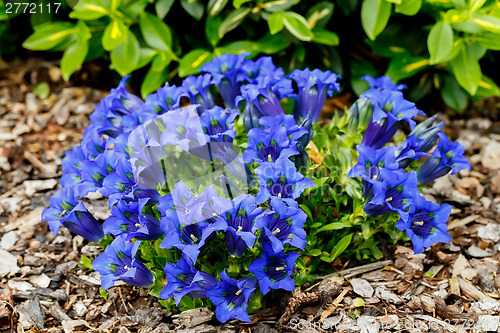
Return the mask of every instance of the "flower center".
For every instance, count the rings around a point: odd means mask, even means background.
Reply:
[[[293,186],[292,184],[288,184],[280,180],[279,180],[268,187],[271,195],[276,196],[280,198],[292,198]]]
[[[271,162],[275,162],[278,158],[280,155],[281,149],[276,146],[271,144],[272,145],[266,146],[262,146],[258,151],[258,156],[261,160]]]
[[[412,230],[417,236],[424,237],[428,236],[432,230],[433,227],[431,223],[431,219],[428,213],[424,211],[422,211],[415,214],[412,219],[412,224],[411,228]]]
[[[269,276],[272,281],[278,281],[284,279],[287,275],[287,266],[286,261],[282,258],[271,257],[269,264],[265,267],[265,271]]]
[[[181,240],[186,244],[190,244],[190,245],[199,243],[202,237],[202,231],[197,224],[191,224],[186,226],[180,232],[181,236]]]
[[[290,233],[290,227],[289,223],[285,220],[280,218],[273,217],[269,224],[269,229],[275,237],[282,241],[285,240]]]

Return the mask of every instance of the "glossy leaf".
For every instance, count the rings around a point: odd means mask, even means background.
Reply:
[[[500,50],[500,34],[495,34],[490,32],[486,32],[479,35],[475,36],[476,42],[480,45],[488,49],[497,51]]]
[[[307,22],[304,17],[294,12],[286,11],[283,15],[283,21],[284,25],[288,31],[298,39],[304,41],[310,41],[314,36]]]
[[[205,25],[205,32],[207,40],[214,48],[219,42],[220,40],[218,33],[220,24],[221,24],[221,17],[219,16],[214,16],[216,17],[211,17],[207,18]]]
[[[442,83],[441,89],[440,89],[443,100],[449,107],[456,111],[462,111],[467,107],[468,98],[466,93],[457,83],[453,78],[449,76],[445,76]]]
[[[68,22],[53,22],[45,24],[36,27],[35,32],[26,39],[23,44],[24,48],[32,50],[47,50],[51,49],[68,38],[73,34],[75,30],[75,26]]]
[[[156,13],[159,19],[163,20],[170,10],[175,0],[157,0],[155,3],[155,7]]]
[[[371,40],[373,40],[383,31],[387,24],[391,13],[392,4],[384,0],[364,0],[361,9],[361,19],[363,28],[366,33]]]
[[[328,30],[324,29],[318,29],[320,28],[316,29],[313,29],[313,32],[314,36],[312,40],[314,42],[321,44],[332,46],[337,46],[339,43],[339,38],[337,34]]]
[[[353,235],[354,234],[350,234],[348,235],[343,237],[334,247],[329,257],[321,257],[322,260],[328,262],[333,262],[338,256],[344,252],[351,242]]]
[[[281,31],[284,27],[283,17],[283,13],[281,12],[275,12],[270,15],[268,19],[269,30],[271,34],[275,34]]]
[[[181,5],[187,13],[195,19],[199,21],[203,16],[205,8],[205,6],[201,0],[180,0]]]
[[[104,48],[108,51],[110,51],[122,43],[125,39],[127,35],[128,29],[123,22],[124,21],[117,19],[119,20],[113,20],[109,23],[104,32],[102,40],[102,44]]]
[[[311,28],[324,28],[332,16],[334,11],[334,6],[333,2],[325,1],[316,4],[309,9],[307,13],[306,18],[308,23]]]
[[[209,17],[212,17],[218,15],[225,7],[229,1],[230,0],[210,0],[207,6],[207,9]]]
[[[141,95],[144,100],[150,93],[155,91],[165,83],[166,78],[168,74],[168,69],[164,68],[163,70],[157,71],[153,70],[151,67],[145,76],[141,86]]]
[[[500,34],[500,18],[497,18],[493,16],[485,15],[477,15],[479,16],[473,18],[472,20],[486,30],[495,33]],[[500,35],[497,35],[497,38],[500,38]]]
[[[213,55],[210,51],[203,49],[196,49],[189,52],[183,56],[179,63],[179,76],[183,77],[197,73],[200,67],[205,63],[213,59]]]
[[[82,41],[78,41],[67,48],[62,57],[61,62],[61,74],[64,80],[67,81],[72,73],[81,66],[87,54],[89,45],[87,39]]]
[[[500,96],[500,89],[496,83],[491,79],[483,75],[483,79],[479,82],[478,86],[477,95],[480,96]]]
[[[103,2],[99,0],[80,0],[69,15],[70,18],[86,20],[93,20],[98,19],[109,14],[110,13]]]
[[[287,48],[290,44],[290,41],[286,40],[279,34],[273,35],[272,36],[269,32],[257,41],[259,51],[265,54],[275,54],[280,52]]]
[[[451,62],[451,67],[454,75],[458,83],[471,95],[475,95],[480,81],[482,77],[481,69],[477,58],[472,46],[468,45],[463,45],[459,53]]]
[[[233,11],[224,19],[220,25],[219,30],[219,38],[222,39],[222,38],[225,34],[239,26],[246,16],[251,12],[250,8],[243,7]]]
[[[267,2],[263,2],[260,6],[260,7],[269,12],[275,12],[284,11],[289,9],[298,2],[300,1],[298,0],[268,0]]]
[[[389,66],[385,74],[391,77],[393,81],[397,82],[402,79],[410,77],[427,67],[429,64],[429,59],[422,57],[401,56],[395,58],[390,61]]]
[[[396,5],[395,7],[395,11],[402,14],[410,16],[417,14],[422,6],[422,0],[402,0],[401,4]]]
[[[427,40],[427,44],[430,55],[430,63],[435,64],[440,62],[444,60],[452,50],[453,44],[453,31],[450,25],[444,21],[440,21],[431,29]]]
[[[166,51],[170,51],[172,43],[172,36],[170,28],[162,21],[156,16],[148,13],[144,13],[141,17],[139,23],[142,35],[147,44],[151,47],[159,50]]]
[[[128,31],[127,36],[123,43],[119,45],[112,50],[110,55],[113,68],[121,75],[124,76],[136,69],[139,62],[140,56],[140,46],[138,41],[134,34],[130,31]]]

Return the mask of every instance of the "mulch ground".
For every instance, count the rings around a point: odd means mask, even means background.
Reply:
[[[318,279],[317,283],[300,287],[293,294],[283,294],[280,306],[262,310],[252,315],[253,324],[243,324],[233,321],[220,326],[209,309],[196,309],[175,314],[165,311],[155,298],[148,296],[147,291],[124,285],[112,287],[104,298],[99,291],[99,275],[79,265],[81,256],[95,257],[99,252],[79,236],[73,236],[63,227],[57,236],[51,233],[45,223],[40,223],[40,215],[58,186],[64,152],[80,142],[83,130],[89,123],[88,116],[106,92],[63,82],[56,64],[42,60],[32,59],[26,62],[14,62],[0,74],[0,331],[11,332],[201,332],[368,332],[500,332],[500,266],[500,123],[496,117],[499,107],[498,99],[492,99],[473,105],[477,116],[454,120],[443,115],[447,125],[446,132],[464,145],[474,170],[440,179],[424,191],[425,196],[439,202],[448,202],[454,206],[449,224],[453,242],[434,246],[423,254],[414,255],[410,243],[389,247],[390,252],[382,262],[355,265],[346,258],[336,262],[334,267],[345,266],[342,271]],[[105,219],[108,213],[106,203],[101,200],[93,200],[89,208],[98,218]],[[52,90],[47,98],[41,99],[33,93],[33,87],[40,82],[48,82]]]

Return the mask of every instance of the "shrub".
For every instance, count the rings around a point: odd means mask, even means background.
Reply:
[[[416,254],[436,242],[449,242],[450,236],[445,230],[451,206],[429,202],[419,194],[419,186],[451,172],[470,167],[459,144],[453,143],[441,132],[443,124],[434,124],[435,116],[416,125],[413,118],[422,112],[404,98],[401,89],[387,77],[366,79],[371,86],[343,116],[337,114],[324,127],[316,124],[326,98],[339,91],[338,76],[330,71],[295,70],[288,76],[267,57],[256,60],[244,59],[248,54],[233,55],[225,54],[202,66],[200,75],[187,77],[180,86],[167,84],[142,100],[126,90],[126,78],[97,106],[80,146],[67,153],[63,161],[62,186],[52,198],[42,217],[55,234],[62,225],[105,248],[91,266],[100,273],[103,288],[110,288],[117,279],[138,287],[149,287],[150,293],[163,299],[162,304],[170,308],[176,303],[181,310],[211,304],[216,308],[216,316],[222,322],[232,318],[249,321],[248,313],[261,307],[266,295],[278,289],[289,290],[331,270],[330,263],[340,255],[354,255],[360,260],[381,258],[377,237],[395,242],[405,236],[412,240]],[[107,198],[112,215],[101,225],[88,211],[80,199],[97,190]],[[397,131],[404,122],[414,130],[406,136]],[[396,134],[399,144],[388,144]],[[422,164],[420,158],[425,156],[429,158]]]

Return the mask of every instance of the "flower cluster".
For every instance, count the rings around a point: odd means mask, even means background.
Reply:
[[[470,168],[470,164],[463,155],[464,149],[458,142],[451,143],[447,136],[441,132],[444,123],[433,124],[437,116],[429,118],[417,125],[412,118],[421,113],[414,104],[404,99],[401,91],[405,86],[397,86],[387,77],[377,78],[365,77],[371,88],[360,96],[369,102],[364,104],[365,112],[374,112],[360,145],[357,146],[358,156],[357,164],[350,170],[348,177],[362,177],[362,196],[367,199],[364,210],[367,215],[379,215],[397,212],[400,218],[396,225],[397,229],[404,231],[413,243],[415,253],[420,253],[435,242],[450,242],[450,236],[447,232],[447,222],[452,208],[446,204],[439,205],[426,200],[419,192],[418,184],[424,184],[452,172]],[[400,145],[384,147],[392,138],[403,122],[407,122],[413,130]],[[416,171],[406,171],[412,162],[431,155]],[[429,154],[431,148],[435,149]]]
[[[106,248],[94,261],[93,268],[101,274],[103,288],[111,288],[118,279],[135,286],[153,288],[159,280],[163,285],[158,297],[180,303],[184,297],[207,298],[216,306],[216,316],[222,323],[233,318],[250,321],[247,309],[250,299],[269,293],[273,289],[293,290],[295,262],[306,245],[305,214],[296,201],[306,189],[316,186],[297,167],[312,134],[312,123],[316,122],[326,97],[339,89],[336,74],[314,70],[295,71],[287,77],[281,68],[276,68],[269,57],[252,60],[245,59],[249,54],[231,55],[225,54],[202,66],[200,75],[187,77],[180,86],[167,84],[143,101],[126,90],[127,77],[101,101],[91,116],[91,125],[85,130],[83,142],[65,155],[61,187],[52,198],[42,217],[56,234],[60,225]],[[111,214],[101,225],[86,208],[81,200],[95,191],[107,198]],[[280,103],[285,98],[296,99],[295,115],[286,115]],[[237,141],[236,121],[241,121],[247,131],[244,141]],[[145,259],[151,248],[157,248],[154,260]],[[215,105],[217,91],[226,106]]]

